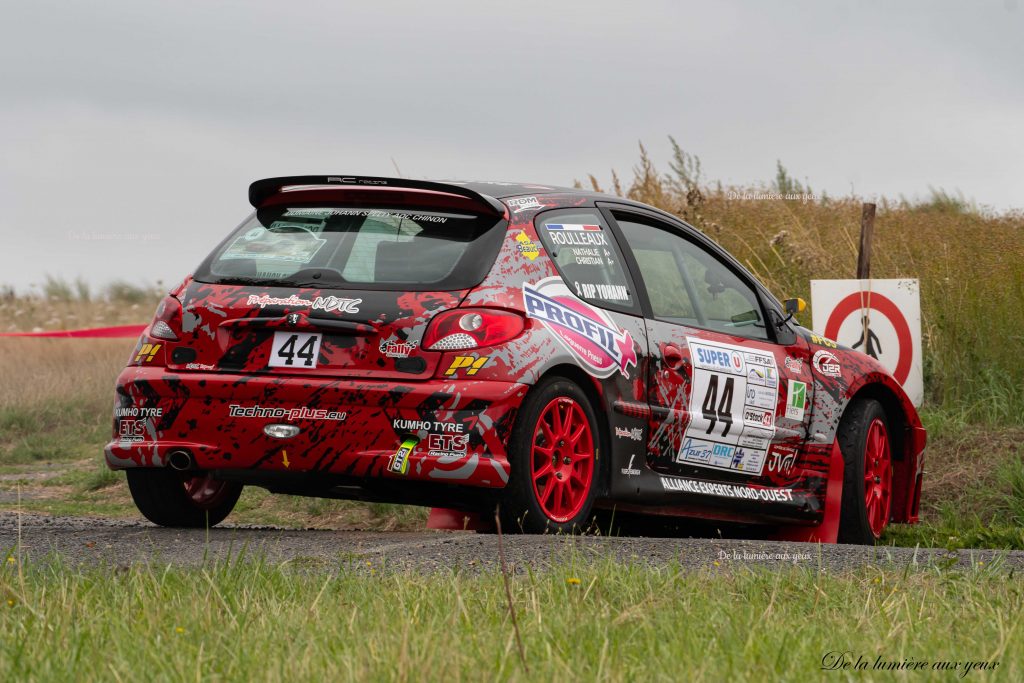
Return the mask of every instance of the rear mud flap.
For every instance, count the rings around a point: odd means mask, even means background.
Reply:
[[[427,521],[427,528],[436,530],[477,531],[494,531],[496,527],[493,519],[487,519],[482,513],[470,512],[459,510],[443,508],[432,508]]]
[[[768,538],[773,540],[836,544],[838,537],[844,473],[844,460],[837,441],[832,444],[826,492],[825,510],[822,522],[815,526],[804,526],[796,525],[779,527],[775,533],[769,534]]]

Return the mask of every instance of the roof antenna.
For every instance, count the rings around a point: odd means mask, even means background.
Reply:
[[[395,161],[394,157],[390,157],[395,170],[399,178],[404,178],[404,176],[400,170],[400,169],[396,161]]]

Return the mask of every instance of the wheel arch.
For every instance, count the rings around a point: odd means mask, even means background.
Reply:
[[[890,520],[894,522],[917,522],[923,471],[923,451],[925,440],[925,433],[916,410],[900,386],[888,375],[873,373],[864,377],[858,385],[850,387],[850,396],[846,409],[856,401],[875,400],[881,405],[888,422],[889,436],[892,442],[893,464],[893,497]]]
[[[586,372],[576,365],[564,363],[547,368],[538,378],[535,386],[545,379],[552,377],[560,377],[571,381],[578,385],[591,403],[598,423],[597,427],[599,443],[597,481],[598,489],[596,493],[598,497],[606,496],[610,488],[610,474],[611,468],[605,464],[610,462],[611,456],[610,424],[608,418],[609,405],[606,405],[602,398],[603,394],[599,380]]]

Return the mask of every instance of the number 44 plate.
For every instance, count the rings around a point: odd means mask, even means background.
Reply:
[[[322,335],[314,333],[276,332],[274,334],[270,359],[268,363],[269,367],[304,368],[316,368],[320,349]]]

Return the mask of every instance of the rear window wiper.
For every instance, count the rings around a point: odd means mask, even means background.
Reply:
[[[225,276],[220,276],[217,281],[218,284],[257,285],[277,287],[296,287],[305,286],[291,280],[266,278]]]

